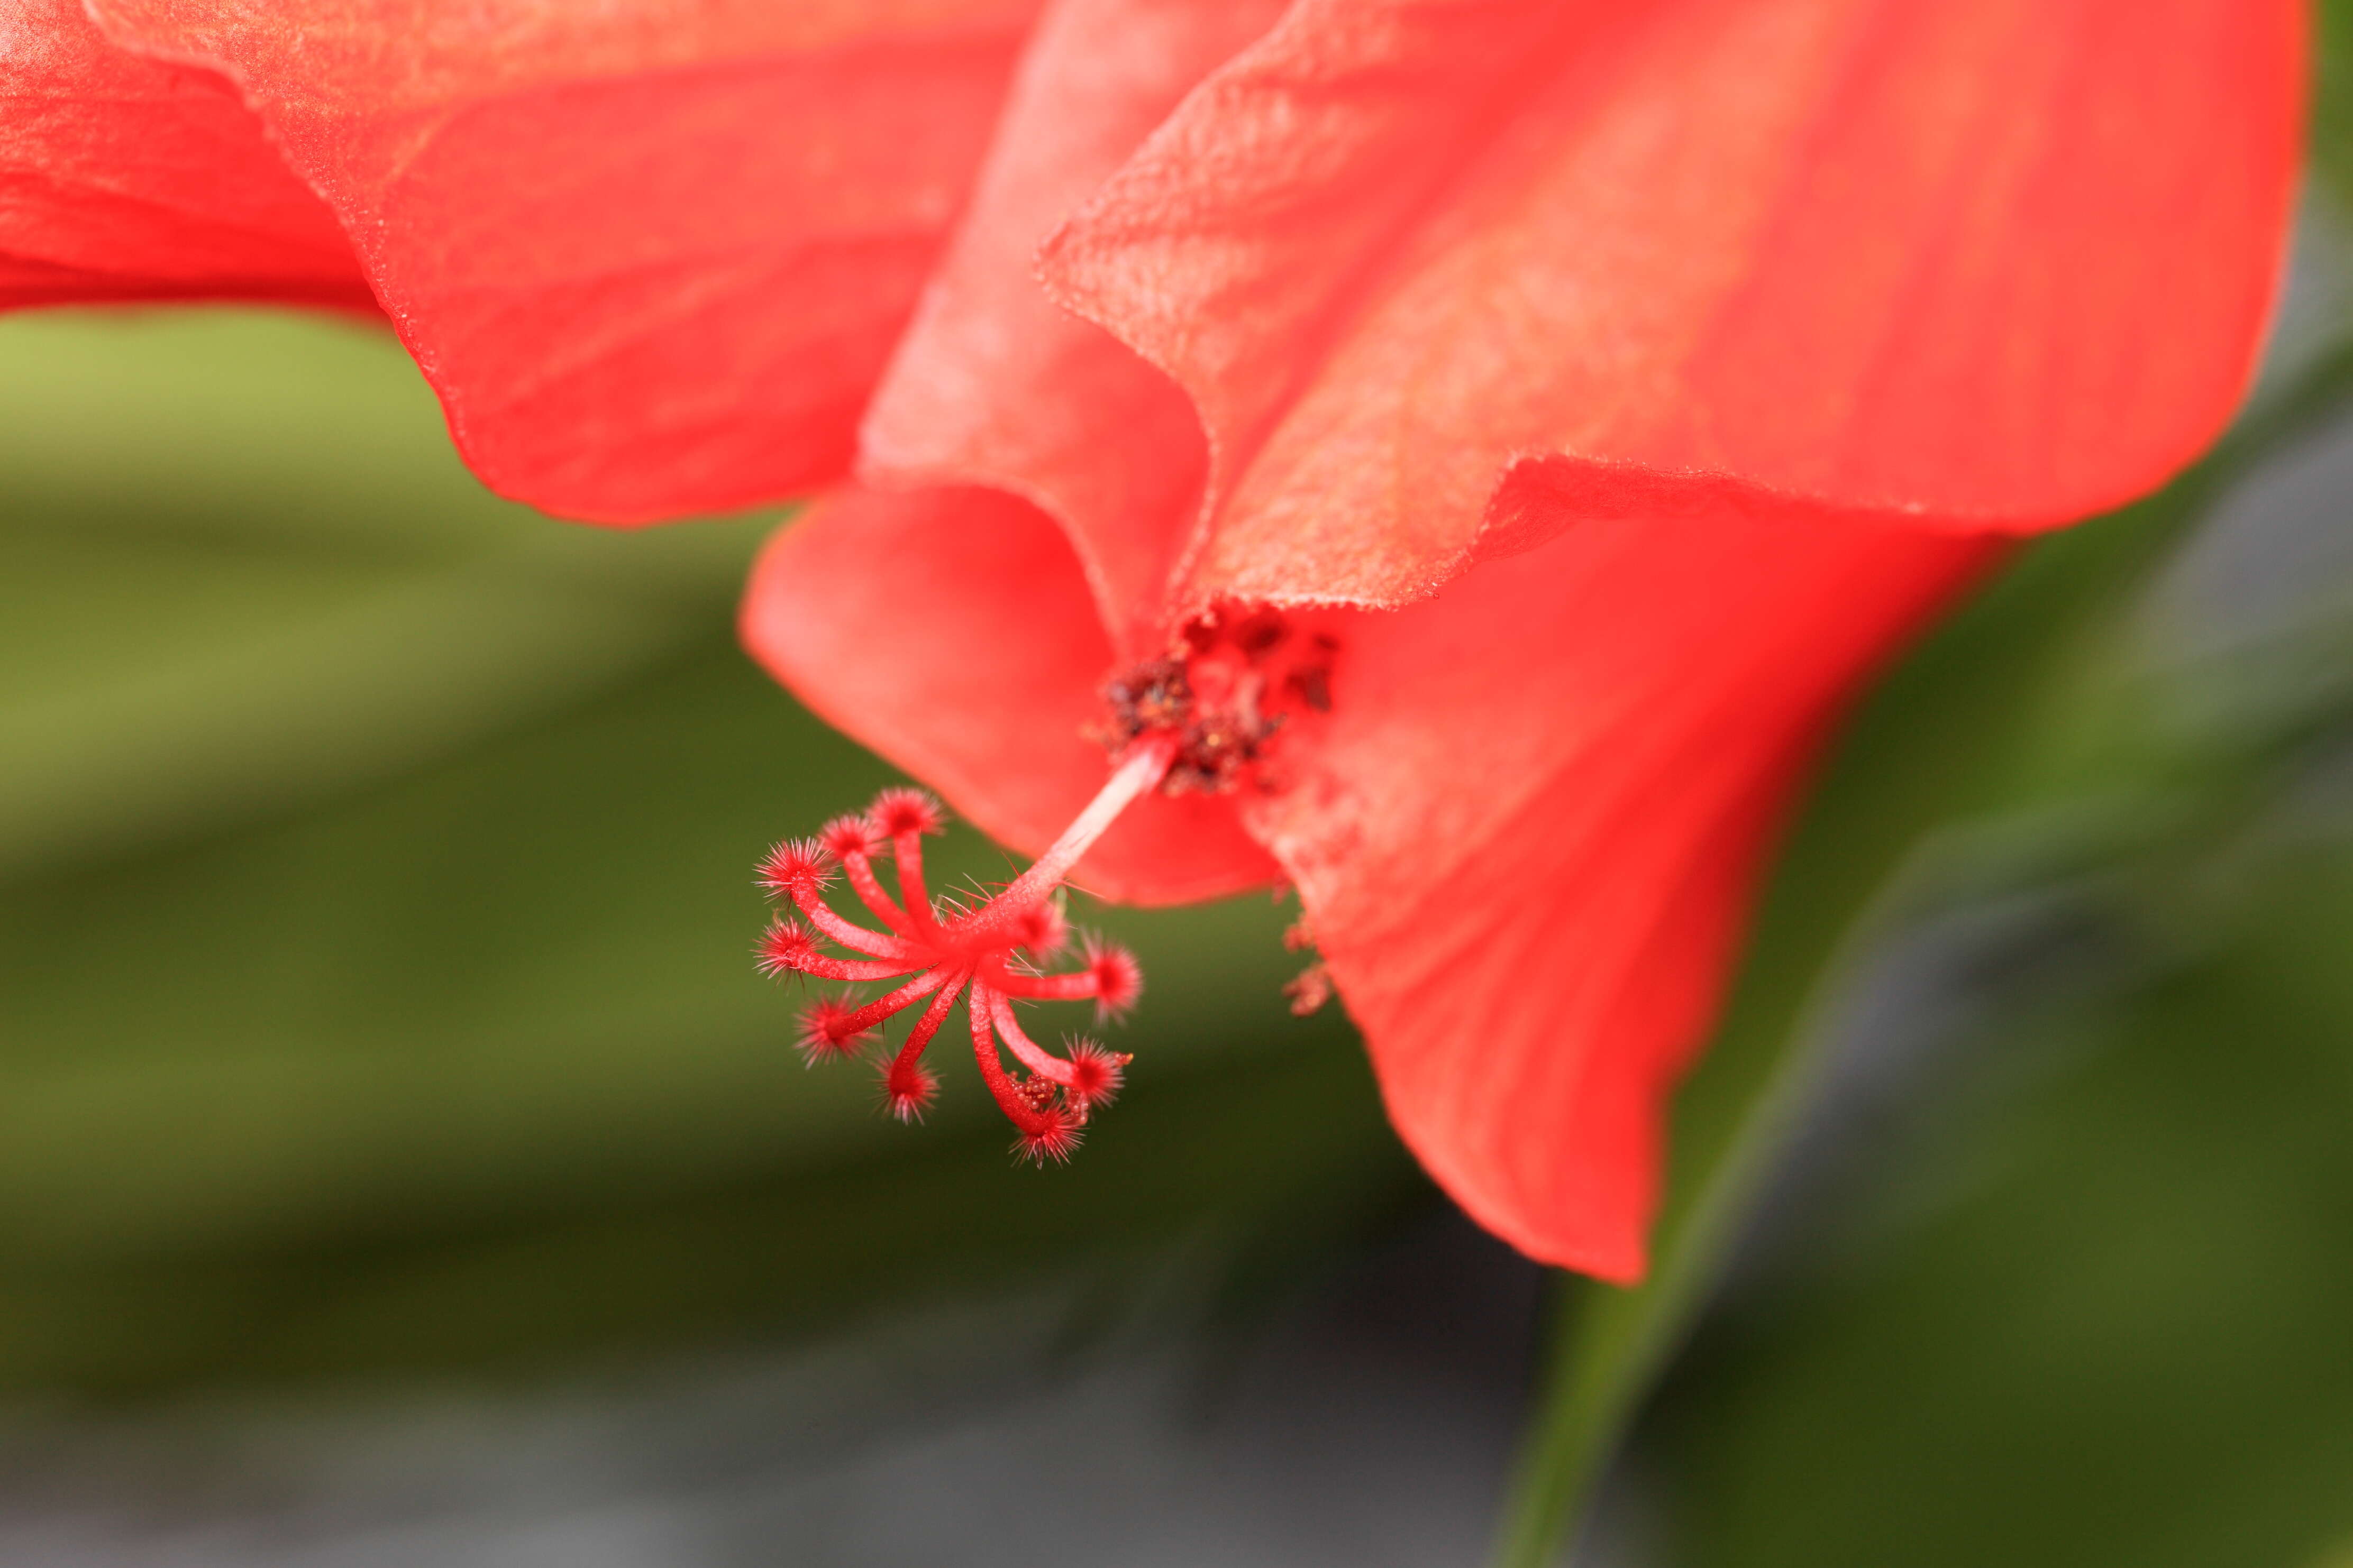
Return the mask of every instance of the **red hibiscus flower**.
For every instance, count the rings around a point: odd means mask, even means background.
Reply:
[[[1620,1280],[1637,1276],[1656,1182],[1660,1103],[1707,1026],[1773,825],[1842,695],[2017,535],[2110,506],[2156,484],[2211,440],[2242,391],[2273,290],[2296,162],[2306,23],[2293,0],[622,0],[589,8],[502,0],[21,0],[1,17],[0,300],[213,294],[348,302],[357,269],[440,392],[467,458],[497,489],[572,516],[627,522],[833,488],[764,558],[744,611],[753,650],[812,705],[1012,845],[1037,849],[1114,779],[1061,851],[989,910],[935,912],[918,868],[928,804],[904,797],[772,860],[778,965],[899,985],[878,1004],[813,1009],[811,1049],[853,1043],[886,1005],[922,1005],[926,1039],[962,987],[988,1081],[1037,1152],[1053,1153],[1117,1074],[1107,1052],[1055,1057],[1021,1036],[1009,999],[1133,989],[1099,958],[1060,979],[1026,962],[1060,940],[1040,893],[1064,869],[1114,898],[1166,902],[1289,880],[1409,1145],[1472,1215],[1533,1255]],[[839,870],[879,924],[861,931],[822,901]],[[928,1086],[902,1052],[892,1098],[915,1110]],[[899,900],[873,879],[885,839],[902,864]]]

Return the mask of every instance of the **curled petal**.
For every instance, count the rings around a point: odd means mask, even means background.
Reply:
[[[13,0],[0,24],[0,307],[82,300],[223,297],[374,308],[372,296],[334,216],[281,160],[229,82],[208,69],[129,56],[104,40],[76,0]]]
[[[779,533],[756,565],[743,608],[742,632],[752,653],[822,717],[942,792],[955,809],[994,837],[1029,854],[1040,851],[1103,784],[1104,752],[1084,733],[1104,714],[1098,689],[1113,658],[1064,536],[1036,510],[1002,494],[979,489],[885,493],[850,489],[823,499]],[[1280,874],[1219,798],[1153,796],[1135,803],[1078,865],[1077,885],[1109,897],[1150,904],[1186,901],[1267,884]]]
[[[1474,1217],[1534,1257],[1622,1281],[1639,1278],[1658,1188],[1665,1097],[1711,1026],[1758,871],[1789,792],[1845,694],[1993,557],[1997,544],[1880,522],[1804,525],[1591,523],[1531,553],[1472,572],[1429,605],[1350,617],[1331,718],[1290,755],[1293,786],[1245,807],[1250,823],[1293,874],[1329,975],[1365,1035],[1394,1124],[1433,1175]]]
[[[1659,1180],[1663,1100],[1711,1023],[1757,870],[1789,790],[1844,695],[1993,559],[2000,543],[1860,516],[1771,524],[1733,517],[1593,523],[1522,554],[1481,566],[1427,605],[1331,618],[1345,649],[1332,673],[1330,710],[1286,728],[1275,756],[1285,782],[1270,794],[1142,801],[1153,833],[1112,867],[1128,890],[1166,891],[1218,849],[1237,812],[1297,885],[1324,965],[1366,1037],[1396,1124],[1435,1176],[1475,1217],[1535,1257],[1620,1279],[1638,1277]],[[777,669],[868,742],[957,798],[967,781],[998,809],[1039,781],[1085,710],[1108,649],[1091,640],[1086,589],[1058,531],[1020,502],[967,493],[836,497],[774,545],[746,606],[746,635]],[[859,548],[894,563],[871,601],[844,603],[830,560]],[[1102,778],[1101,755],[1072,753],[1069,799]],[[868,659],[907,655],[899,681],[860,682]],[[1012,994],[1063,994],[1049,978],[1014,976]],[[941,639],[928,658],[871,626]],[[1266,866],[1235,855],[1229,875],[1265,878]]]
[[[1029,500],[1065,528],[1100,614],[1124,661],[1161,651],[1165,585],[1195,514],[1207,453],[1192,408],[1176,387],[1101,327],[1060,309],[1037,286],[1036,249],[1204,76],[1273,24],[1282,0],[1059,0],[1045,13],[1022,60],[973,197],[860,429],[861,476],[881,485],[992,485]]]
[[[1049,286],[1165,370],[1190,395],[1217,458],[1204,537],[1188,548],[1187,597],[1395,605],[1423,596],[1469,565],[1588,518],[1720,511],[1785,521],[1859,509],[1967,528],[2035,529],[2079,518],[2153,487],[2213,437],[2245,387],[2274,291],[2300,153],[2306,6],[2294,0],[1306,0],[1191,95],[1043,254]]]
[[[833,478],[848,465],[856,418],[965,195],[1034,0],[620,0],[591,5],[385,0],[288,0],[266,5],[221,5],[210,0],[96,0],[99,22],[122,46],[217,67],[237,79],[294,165],[341,216],[387,310],[438,390],[466,459],[493,489],[568,516],[629,523],[778,499]]]

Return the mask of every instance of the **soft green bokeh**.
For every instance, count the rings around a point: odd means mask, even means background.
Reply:
[[[2298,707],[2252,731],[2183,732],[2166,702],[2184,695],[2144,676],[2143,597],[2150,574],[2229,488],[2337,418],[2353,393],[2353,353],[2325,353],[2261,402],[2212,456],[2150,500],[2037,542],[1890,672],[1851,717],[1777,865],[1725,1023],[1675,1104],[1669,1190],[1651,1277],[1632,1290],[1574,1282],[1564,1296],[1555,1356],[1502,1552],[1510,1564],[1546,1562],[1716,1285],[1796,1123],[1821,1090],[1828,1033],[1855,987],[1871,981],[1864,951],[1890,931],[1985,896],[1985,885],[2095,875],[2118,884],[2137,918],[2164,924],[2164,903],[2145,895],[2180,872],[2179,857],[2234,825],[2281,741],[2309,719]]]
[[[927,1129],[880,1119],[867,1070],[804,1071],[790,1047],[797,995],[755,975],[749,952],[765,917],[749,872],[765,845],[862,803],[887,771],[809,718],[750,666],[732,639],[733,601],[770,516],[625,534],[557,523],[486,495],[455,461],[429,394],[388,336],[341,321],[227,311],[24,316],[0,322],[0,1388],[152,1388],[189,1380],[545,1360],[821,1325],[869,1306],[1046,1269],[1121,1268],[1167,1246],[1244,1263],[1274,1237],[1301,1255],[1415,1189],[1341,1020],[1287,1016],[1282,911],[1263,898],[1160,916],[1103,915],[1145,958],[1149,1004],[1116,1042],[1137,1054],[1129,1090],[1069,1170],[1018,1169],[970,1064],[946,1048],[944,1103]],[[960,833],[934,884],[1004,874],[1006,858]]]
[[[2219,948],[2138,984],[1977,1033],[1897,1147],[1857,1166],[1849,1213],[1799,1268],[1726,1312],[1681,1370],[1651,1446],[1672,1487],[1674,1563],[1756,1568],[2005,1563],[2158,1568],[2308,1563],[2353,1521],[2353,973],[2344,945],[2353,928],[2353,844],[2311,845],[2263,873],[2260,899]]]

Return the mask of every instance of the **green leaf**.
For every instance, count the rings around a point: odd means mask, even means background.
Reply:
[[[2317,76],[2313,110],[2312,153],[2315,168],[2340,205],[2353,211],[2353,0],[2316,0],[2315,6],[2315,37]]]

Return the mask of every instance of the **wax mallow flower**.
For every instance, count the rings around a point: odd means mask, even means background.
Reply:
[[[1760,860],[1821,732],[1857,682],[2018,536],[2105,508],[2153,487],[2211,440],[2242,392],[2274,285],[2297,156],[2306,38],[2299,0],[11,0],[0,16],[0,289],[16,300],[147,294],[344,300],[356,268],[439,392],[466,458],[497,489],[570,516],[629,522],[825,489],[763,558],[744,612],[752,650],[816,710],[909,770],[995,837],[1046,858],[988,904],[934,901],[920,870],[930,798],[897,794],[770,858],[772,967],[882,989],[811,1002],[803,1047],[842,1055],[893,1009],[921,1010],[883,1074],[890,1104],[911,1115],[934,1092],[919,1056],[962,994],[985,1078],[1034,1154],[1060,1156],[1118,1080],[1114,1052],[1039,1046],[1014,1016],[1018,998],[1132,1000],[1134,963],[1098,947],[1064,970],[1058,880],[1148,903],[1293,883],[1328,984],[1362,1028],[1398,1131],[1471,1214],[1534,1256],[1621,1280],[1639,1276],[1658,1176],[1661,1103],[1710,1023]]]

